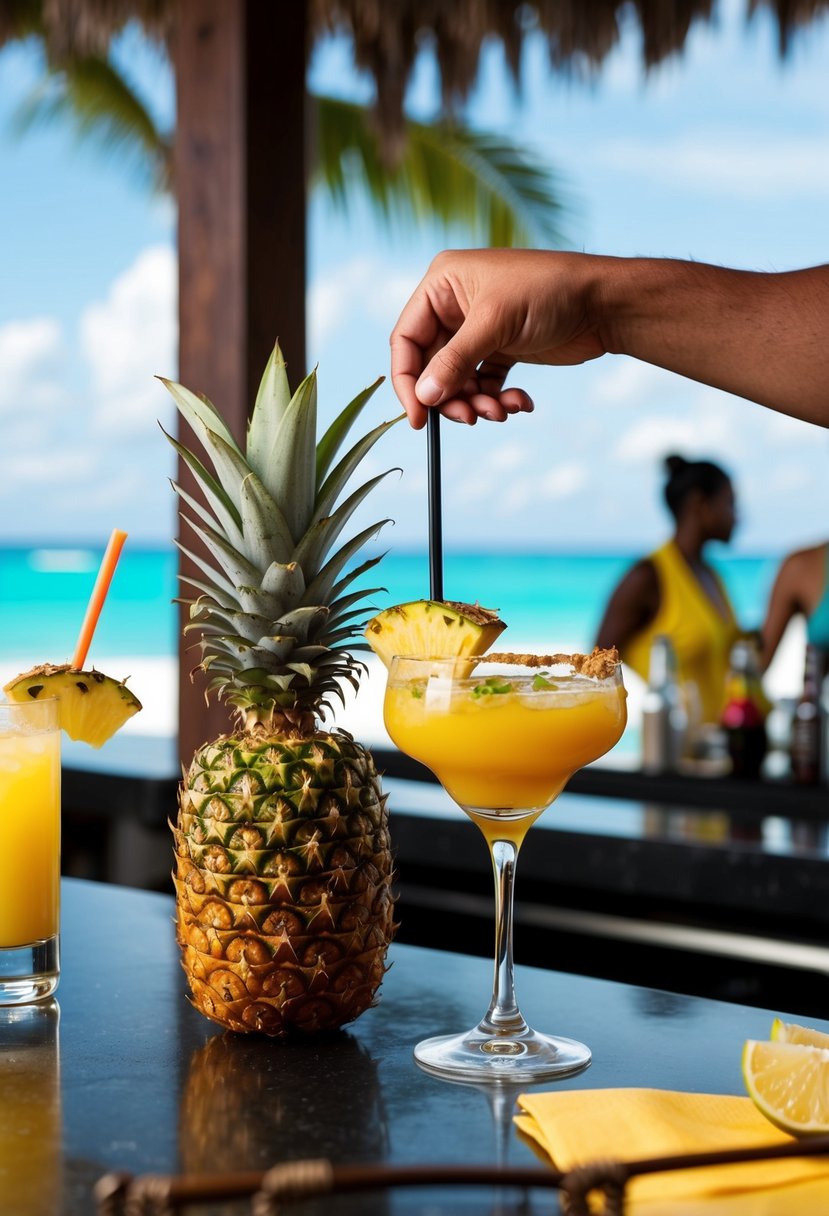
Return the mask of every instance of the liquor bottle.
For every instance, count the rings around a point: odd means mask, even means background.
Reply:
[[[821,779],[821,768],[822,732],[820,698],[823,661],[822,653],[816,646],[809,644],[806,649],[803,691],[795,709],[792,725],[790,751],[792,779],[799,785],[816,785]]]
[[[820,711],[821,735],[821,782],[829,785],[829,674],[825,674],[821,686]],[[824,669],[826,666],[826,660],[824,655]]]
[[[726,683],[726,703],[721,716],[721,724],[725,732],[732,776],[743,779],[755,779],[759,776],[767,748],[766,721],[768,704],[762,691],[759,675],[756,646],[750,638],[745,637],[737,640],[732,647],[729,659],[729,671]]]
[[[683,753],[687,728],[687,718],[677,677],[675,654],[670,640],[665,634],[654,637],[650,653],[648,686],[643,703],[642,736],[642,771],[653,774],[676,772]]]

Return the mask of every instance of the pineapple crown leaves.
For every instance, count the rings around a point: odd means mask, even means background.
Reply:
[[[250,717],[251,707],[266,721],[276,708],[321,710],[333,695],[342,699],[340,681],[355,683],[362,665],[350,652],[365,649],[361,636],[366,599],[381,589],[353,590],[350,585],[382,558],[374,557],[353,568],[345,568],[389,520],[373,524],[337,548],[342,531],[365,498],[391,470],[370,478],[340,502],[350,479],[373,446],[399,418],[377,425],[341,455],[347,436],[383,378],[354,397],[317,442],[317,378],[315,370],[291,393],[284,360],[277,344],[263,373],[242,451],[215,405],[182,386],[163,379],[180,413],[198,439],[207,462],[170,435],[170,442],[193,474],[203,502],[173,481],[183,519],[201,541],[206,557],[177,542],[203,577],[181,577],[194,594],[179,601],[190,606],[190,620],[184,631],[197,633],[202,654],[201,668],[210,674],[210,689]]]
[[[217,520],[229,537],[235,534],[241,536],[241,516],[231,500],[217,480],[213,477],[201,461],[182,444],[161,427],[163,433],[184,462],[191,470]],[[180,490],[176,482],[172,482],[173,488],[180,495]]]

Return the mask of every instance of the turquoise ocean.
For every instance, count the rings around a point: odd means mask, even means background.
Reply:
[[[609,592],[635,557],[617,554],[538,553],[447,553],[444,564],[444,594],[447,599],[476,601],[498,609],[509,626],[509,644],[590,647]],[[31,656],[31,660],[64,661],[70,657],[103,551],[85,546],[22,545],[0,549],[0,658]],[[94,640],[98,654],[147,657],[176,655],[176,550],[144,548],[127,541]],[[779,557],[722,556],[713,559],[727,585],[743,627],[759,627]],[[425,553],[390,552],[363,583],[386,588],[371,599],[378,608],[429,595],[428,564]]]

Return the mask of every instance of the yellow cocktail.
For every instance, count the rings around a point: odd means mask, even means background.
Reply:
[[[0,837],[4,843],[0,853],[0,1004],[13,1004],[46,997],[57,987],[60,871],[60,733],[56,700],[28,704],[0,704]]]
[[[574,677],[556,682],[551,676],[536,674],[508,680],[458,679],[443,687],[439,676],[436,680],[389,678],[384,713],[388,733],[403,751],[427,765],[461,807],[497,811],[543,809],[557,797],[574,771],[608,750],[618,741],[625,724],[624,690],[616,684]],[[406,659],[398,661],[405,670]]]
[[[471,1032],[428,1040],[418,1045],[414,1054],[423,1067],[439,1075],[475,1080],[508,1079],[528,1082],[581,1069],[590,1061],[590,1050],[572,1040],[538,1034],[527,1026],[516,1003],[513,985],[511,925],[514,872],[518,851],[529,826],[558,795],[573,772],[607,752],[621,738],[626,722],[625,692],[617,657],[604,652],[593,656],[550,656],[546,666],[532,656],[504,656],[519,662],[493,667],[489,660],[394,658],[389,671],[384,712],[387,732],[399,748],[431,769],[454,800],[482,830],[491,851],[496,881],[496,967],[492,1003],[483,1021]]]

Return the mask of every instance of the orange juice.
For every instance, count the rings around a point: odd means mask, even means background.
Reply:
[[[400,749],[429,766],[456,802],[467,809],[502,819],[529,819],[519,832],[521,836],[539,812],[560,793],[570,776],[579,768],[608,751],[621,736],[626,720],[624,689],[610,681],[600,682],[572,677],[536,691],[531,677],[504,678],[500,691],[482,694],[488,683],[470,678],[459,680],[443,679],[390,681],[385,698],[385,722],[389,734]]]
[[[0,933],[0,947],[18,947],[52,937],[59,931],[60,835],[60,735],[57,727],[27,730],[6,728],[0,734]]]

